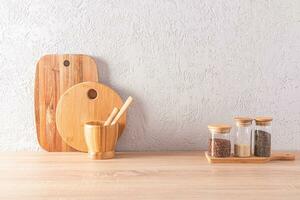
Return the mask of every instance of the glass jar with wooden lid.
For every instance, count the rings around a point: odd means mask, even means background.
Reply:
[[[209,125],[208,128],[210,132],[209,145],[208,152],[210,156],[217,157],[227,157],[231,156],[231,145],[230,136],[231,126],[224,124],[218,124],[214,125]]]
[[[255,124],[256,124],[255,128],[254,137],[254,155],[256,156],[263,157],[267,157],[271,156],[271,135],[272,129],[271,131],[272,125],[271,127],[273,118],[269,117],[259,117],[255,118]]]
[[[252,138],[252,123],[253,119],[246,117],[235,117],[234,119],[236,123],[237,129],[236,127],[236,132],[234,140],[234,156],[239,157],[249,157],[251,156]]]

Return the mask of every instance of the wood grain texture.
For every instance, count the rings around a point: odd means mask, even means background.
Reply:
[[[108,117],[115,106],[118,110],[123,104],[122,100],[118,94],[113,90],[107,86],[99,83],[93,82],[85,82],[76,85],[67,90],[61,97],[57,105],[56,118],[57,129],[59,130],[59,133],[64,141],[68,144],[75,149],[79,151],[87,152],[87,147],[84,138],[83,127],[86,122],[95,121],[105,121]],[[126,121],[126,113],[119,119],[119,136],[124,129]],[[93,99],[89,99],[89,93],[92,97],[96,97]]]
[[[257,157],[253,156],[249,157],[228,157],[222,158],[209,156],[208,152],[205,152],[205,155],[209,163],[266,163],[271,161],[275,161],[279,160],[284,161],[291,161],[295,160],[295,155],[290,153],[272,153],[271,157]]]
[[[85,81],[98,81],[98,75],[96,63],[91,57],[84,55],[74,55],[66,54],[64,55],[47,55],[42,57],[38,62],[36,67],[35,86],[34,96],[35,102],[35,118],[38,142],[43,149],[52,152],[61,151],[63,152],[74,151],[76,150],[72,148],[63,141],[56,128],[55,116],[57,103],[60,97],[67,89],[76,84]]]
[[[0,169],[0,184],[1,190],[0,199],[70,199],[74,200],[85,199],[91,199],[130,200],[134,199],[149,200],[167,199],[178,200],[198,199],[221,200],[254,200],[261,199],[280,200],[285,199],[298,200],[300,195],[300,163],[298,159],[290,162],[276,161],[264,164],[224,164],[212,165],[208,164],[203,152],[180,152],[116,153],[115,159],[107,160],[90,160],[85,153],[74,152],[70,153],[49,153],[45,152],[33,153],[6,153],[0,153],[1,164]],[[300,153],[296,153],[298,158]]]

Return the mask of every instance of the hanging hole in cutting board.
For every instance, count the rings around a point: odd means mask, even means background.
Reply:
[[[97,91],[94,89],[89,89],[87,93],[88,98],[91,99],[95,99],[97,96]]]
[[[65,60],[63,63],[65,67],[68,67],[70,65],[70,61],[69,60]]]

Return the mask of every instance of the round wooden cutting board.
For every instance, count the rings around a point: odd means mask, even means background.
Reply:
[[[83,129],[84,131],[84,123],[91,121],[105,121],[109,115],[112,111],[115,106],[120,109],[123,103],[119,95],[113,90],[107,86],[99,83],[93,82],[83,82],[72,87],[67,90],[61,97],[58,103],[56,113],[56,122],[58,131],[64,141],[69,145],[75,149],[79,151],[87,152],[87,147],[85,143]],[[126,120],[126,113],[119,119],[119,136],[125,128]]]

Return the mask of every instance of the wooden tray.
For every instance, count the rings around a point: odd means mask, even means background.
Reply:
[[[295,155],[290,153],[275,153],[270,156],[272,157],[256,157],[254,156],[242,158],[240,157],[229,157],[223,158],[213,157],[208,154],[208,152],[205,152],[205,155],[209,163],[266,163],[272,161],[278,160],[285,161],[290,161],[295,160]]]

